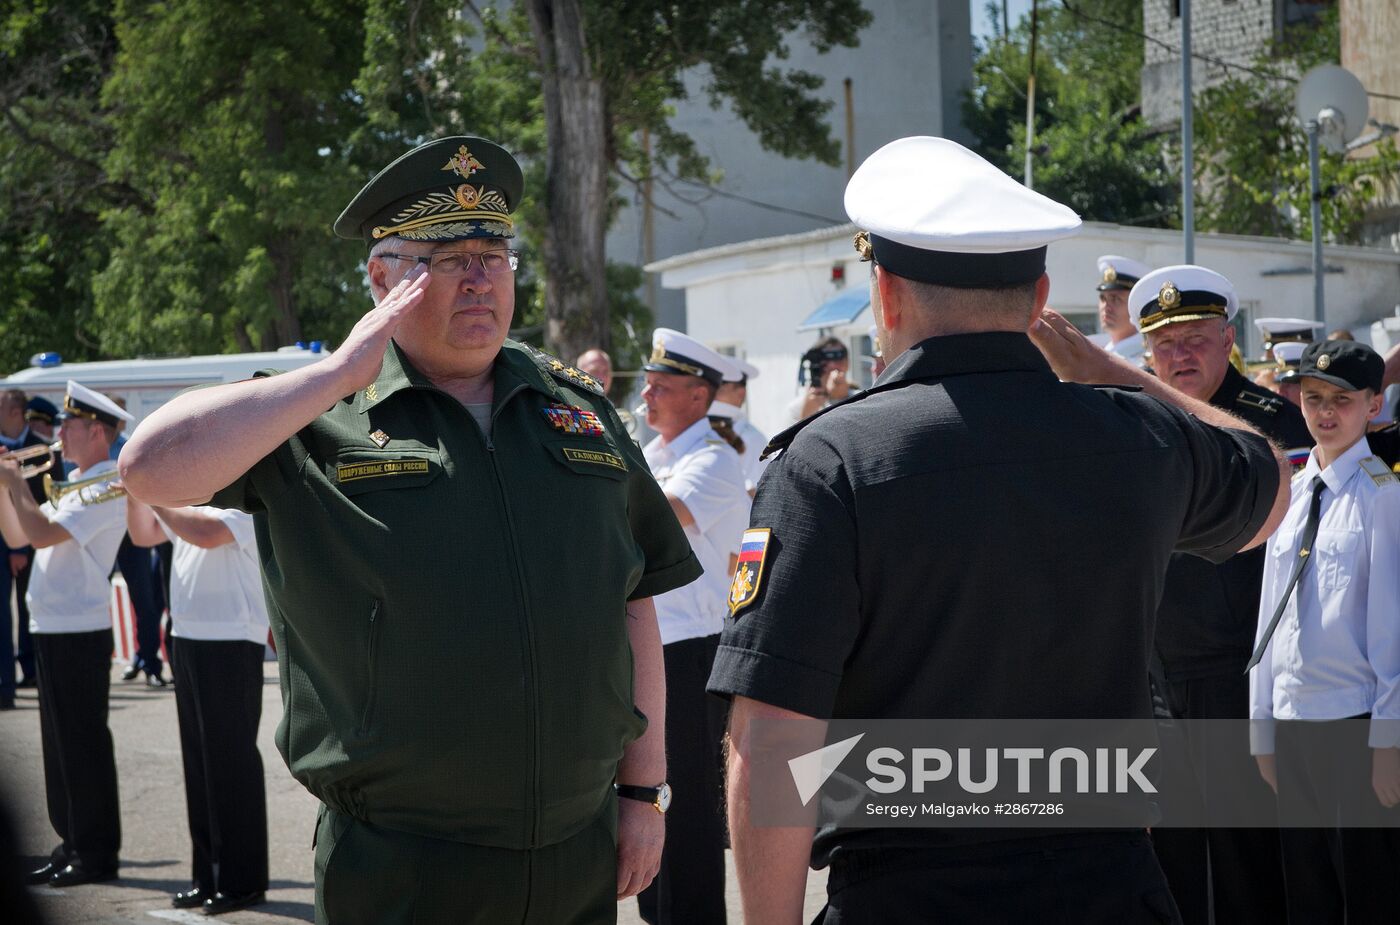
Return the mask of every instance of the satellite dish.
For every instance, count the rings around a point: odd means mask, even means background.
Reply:
[[[1344,153],[1348,143],[1360,135],[1367,123],[1369,115],[1369,101],[1363,84],[1353,73],[1337,65],[1321,65],[1308,71],[1298,86],[1295,98],[1295,110],[1300,123],[1305,127],[1311,122],[1317,123],[1319,143],[1331,153]]]

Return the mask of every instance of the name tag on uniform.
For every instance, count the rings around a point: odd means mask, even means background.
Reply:
[[[406,458],[394,460],[371,461],[340,464],[336,466],[337,482],[346,483],[367,479],[429,473],[430,467],[429,461],[423,459]]]
[[[624,471],[628,468],[620,456],[607,452],[567,447],[563,447],[562,451],[566,459],[571,461],[606,466]]]

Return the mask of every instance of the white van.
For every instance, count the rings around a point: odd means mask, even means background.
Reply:
[[[0,380],[0,389],[19,388],[30,397],[42,396],[61,408],[67,381],[71,379],[97,391],[122,398],[138,423],[146,416],[181,391],[195,385],[240,381],[251,377],[255,371],[268,368],[289,371],[316,362],[328,355],[316,341],[310,346],[284,347],[277,351],[191,357],[64,363],[51,354],[35,355],[35,364]]]

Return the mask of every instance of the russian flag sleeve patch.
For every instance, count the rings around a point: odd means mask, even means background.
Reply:
[[[766,528],[747,529],[742,538],[738,562],[729,593],[729,610],[732,615],[755,600],[758,594],[764,572],[765,559],[772,531]]]

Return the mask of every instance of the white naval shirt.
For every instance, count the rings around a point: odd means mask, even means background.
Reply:
[[[683,501],[695,521],[683,529],[705,573],[687,585],[654,597],[662,644],[719,634],[727,608],[730,552],[736,551],[747,523],[750,502],[739,455],[715,433],[704,416],[666,445],[659,436],[648,443],[643,452],[656,480],[664,492]]]
[[[1146,350],[1144,339],[1141,333],[1135,331],[1133,335],[1116,342],[1109,342],[1103,346],[1107,351],[1123,358],[1136,365],[1141,366]]]
[[[109,576],[114,566],[116,554],[126,531],[126,498],[122,497],[97,504],[84,505],[78,498],[78,492],[70,492],[55,505],[46,501],[40,508],[53,522],[68,531],[70,539],[36,551],[27,597],[31,633],[75,633],[110,629],[112,625],[109,609],[110,591]],[[109,472],[116,479],[116,463],[105,460],[84,471],[75,470],[69,479],[78,479]]]
[[[1255,645],[1272,618],[1292,570],[1311,500],[1313,479],[1320,474],[1326,487],[1321,497],[1319,528],[1314,548],[1263,657],[1250,676],[1251,751],[1255,754],[1274,753],[1273,720],[1336,720],[1369,713],[1372,717],[1370,747],[1400,746],[1400,578],[1400,482],[1378,483],[1360,465],[1372,453],[1364,437],[1323,470],[1319,470],[1316,448],[1292,482],[1292,496],[1285,519],[1268,542]]]
[[[183,639],[267,643],[268,618],[261,580],[252,515],[238,511],[196,506],[193,511],[217,518],[233,535],[233,542],[210,548],[203,548],[181,539],[161,520],[161,527],[174,543],[172,566],[170,609],[173,635]]]

